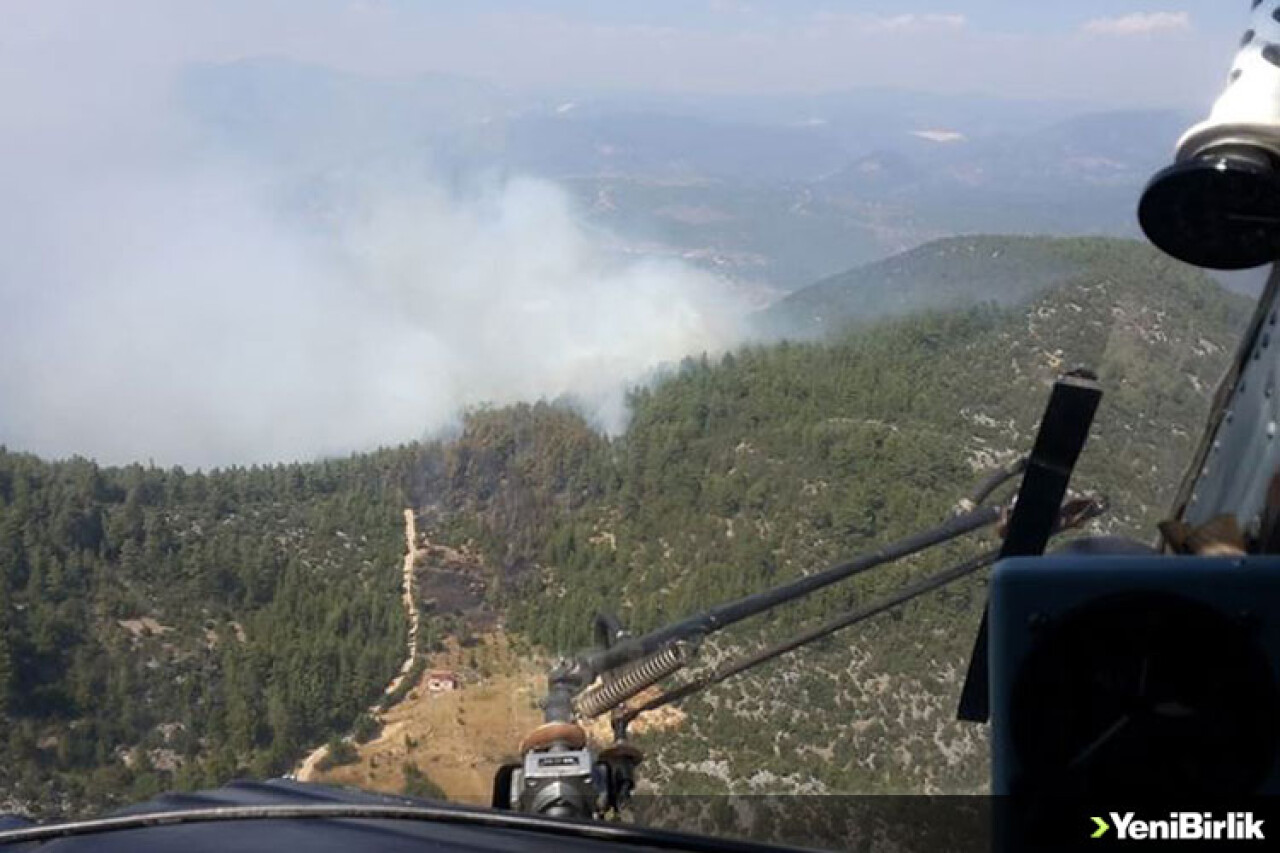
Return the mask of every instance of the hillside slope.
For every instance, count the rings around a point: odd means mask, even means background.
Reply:
[[[1095,529],[1149,538],[1198,434],[1207,401],[1243,325],[1250,303],[1140,244],[1101,240],[990,240],[945,243],[889,262],[901,281],[957,293],[985,281],[1011,303],[921,314],[846,329],[821,342],[748,347],[716,361],[692,358],[655,385],[632,394],[633,424],[617,439],[602,438],[572,413],[544,403],[473,412],[458,439],[317,464],[193,474],[144,468],[104,469],[82,460],[54,464],[0,450],[0,763],[0,801],[29,813],[78,813],[170,788],[283,772],[312,745],[349,731],[399,666],[407,633],[401,600],[402,510],[413,504],[431,545],[479,556],[487,576],[466,578],[467,589],[483,589],[484,619],[421,600],[425,648],[494,623],[547,654],[587,644],[592,613],[608,608],[636,631],[779,582],[936,522],[986,467],[1028,449],[1052,379],[1070,365],[1091,366],[1107,391],[1076,485],[1107,493],[1115,508]],[[952,721],[958,681],[984,599],[977,579],[687,701],[687,722],[676,731],[645,735],[647,782],[665,791],[973,791],[985,785],[984,732]],[[960,544],[843,586],[726,633],[704,649],[703,664],[785,633],[973,550]]]
[[[1080,262],[1076,272],[1023,306],[918,315],[847,333],[829,342],[750,348],[716,362],[691,360],[658,387],[635,394],[635,420],[625,437],[575,458],[557,450],[570,428],[531,430],[537,410],[495,412],[475,421],[462,443],[476,459],[489,447],[504,447],[487,496],[470,513],[491,530],[495,561],[534,563],[519,575],[506,604],[514,625],[551,650],[570,650],[587,642],[590,614],[611,608],[637,631],[798,575],[940,520],[984,468],[1028,450],[1052,380],[1070,365],[1096,369],[1107,392],[1076,485],[1106,493],[1115,508],[1093,529],[1150,539],[1197,436],[1209,394],[1225,366],[1250,303],[1140,244],[1084,240],[1023,249]],[[976,580],[710,691],[686,704],[690,723],[677,734],[653,736],[648,778],[666,791],[973,791],[985,785],[984,731],[953,722],[960,677],[984,596]],[[920,572],[973,551],[958,545],[828,592],[727,633],[706,651],[707,662],[879,593]],[[532,497],[522,485],[534,465],[581,473],[596,489],[569,493],[544,525],[518,525],[523,541],[542,548],[511,555],[510,520],[491,509]],[[924,276],[903,259],[904,275]]]
[[[0,810],[73,815],[148,796],[163,788],[206,785],[236,776],[283,774],[307,746],[349,728],[395,673],[405,649],[406,618],[399,598],[402,500],[391,454],[315,464],[193,473],[142,467],[102,468],[86,460],[50,463],[0,449],[0,761]]]
[[[1102,263],[1106,251],[1127,251],[1136,244],[1123,241],[1004,236],[971,236],[938,240],[899,255],[838,274],[794,292],[758,314],[754,321],[762,334],[807,340],[838,332],[855,322],[863,324],[925,310],[950,310],[984,304],[1015,305]]]

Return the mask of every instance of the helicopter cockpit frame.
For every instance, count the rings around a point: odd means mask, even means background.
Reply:
[[[1053,537],[1105,512],[1104,497],[1070,491],[1070,477],[1104,390],[1086,370],[1063,375],[1052,391],[1035,445],[1022,460],[992,473],[937,527],[787,584],[714,607],[642,636],[631,636],[613,615],[596,616],[596,647],[560,660],[548,675],[544,724],[522,740],[519,760],[498,771],[491,810],[469,810],[329,791],[300,784],[243,785],[227,794],[183,795],[95,822],[0,830],[0,846],[77,851],[79,841],[136,850],[147,831],[159,846],[217,850],[224,827],[247,826],[237,850],[284,847],[305,818],[342,826],[326,849],[418,849],[426,842],[448,849],[589,849],[604,843],[648,849],[766,849],[597,822],[625,811],[644,757],[627,736],[636,717],[870,618],[994,563],[989,607],[960,704],[960,718],[991,724],[993,794],[1017,799],[1032,822],[1058,797],[1091,802],[1100,796],[1253,796],[1280,793],[1280,557],[1280,272],[1276,266],[1213,403],[1204,435],[1155,544],[1101,541],[1043,557]],[[1151,179],[1138,207],[1139,221],[1153,244],[1182,261],[1213,269],[1248,269],[1280,260],[1280,0],[1252,0],[1252,16],[1223,93],[1207,120],[1190,129],[1178,144],[1174,164]],[[703,639],[732,624],[922,549],[997,526],[1004,545],[805,632],[657,693],[653,690],[690,666]],[[607,714],[612,720],[613,743],[601,750],[590,746],[581,723]],[[1017,499],[990,502],[997,490],[1018,479]],[[414,822],[410,832],[384,830],[394,822]]]

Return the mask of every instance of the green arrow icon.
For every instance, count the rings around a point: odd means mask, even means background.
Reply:
[[[1096,816],[1091,818],[1095,823],[1097,827],[1096,831],[1091,836],[1091,838],[1096,839],[1104,835],[1110,828],[1106,821]]]

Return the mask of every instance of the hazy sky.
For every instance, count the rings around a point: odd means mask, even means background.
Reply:
[[[971,0],[914,4],[892,0],[841,3],[816,0],[553,0],[536,3],[489,0],[7,0],[0,8],[0,73],[21,74],[23,63],[55,58],[75,69],[84,61],[159,65],[182,60],[224,60],[270,54],[371,73],[449,72],[476,76],[508,86],[589,86],[692,91],[832,90],[857,86],[896,86],[931,91],[972,91],[1027,97],[1073,97],[1118,104],[1199,105],[1212,96],[1227,71],[1231,51],[1249,15],[1247,0],[1073,0],[1066,2]]]
[[[0,11],[0,443],[54,457],[80,453],[115,462],[137,459],[200,465],[307,458],[411,439],[453,422],[461,406],[567,395],[584,398],[603,424],[616,429],[625,421],[622,391],[658,364],[732,344],[742,306],[723,282],[685,267],[610,263],[563,193],[542,181],[479,181],[463,195],[408,167],[322,177],[331,208],[321,229],[291,208],[302,176],[219,149],[172,99],[177,72],[190,63],[273,56],[381,76],[441,72],[473,76],[509,88],[631,89],[694,92],[826,91],[870,86],[1206,109],[1226,74],[1248,3],[1194,0],[1168,5],[1092,0],[908,4],[757,0],[558,0],[537,5],[489,0],[3,0]]]
[[[744,307],[726,282],[680,264],[615,260],[584,227],[568,195],[543,180],[476,173],[462,186],[437,180],[419,155],[309,167],[254,157],[215,139],[173,98],[175,74],[186,62],[267,54],[317,61],[342,60],[350,9],[297,2],[288,11],[260,3],[60,2],[0,5],[0,321],[0,445],[53,457],[81,454],[114,463],[142,460],[199,467],[308,459],[412,440],[452,426],[466,407],[569,396],[601,427],[616,431],[626,423],[625,390],[665,363],[733,344]],[[365,133],[369,150],[406,148],[377,128],[361,128],[358,109],[335,102],[333,123]]]

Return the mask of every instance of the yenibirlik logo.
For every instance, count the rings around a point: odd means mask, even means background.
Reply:
[[[1168,840],[1222,840],[1226,841],[1265,840],[1263,829],[1264,820],[1253,816],[1251,812],[1230,812],[1223,818],[1217,818],[1210,812],[1172,812],[1168,819],[1150,820],[1138,819],[1132,811],[1124,814],[1110,812],[1110,822],[1095,815],[1092,819],[1096,827],[1090,838],[1113,837],[1117,841]],[[1114,828],[1114,836],[1109,835]]]

